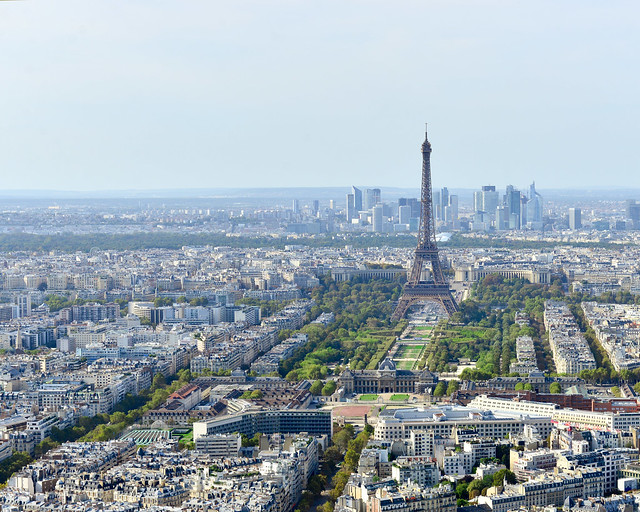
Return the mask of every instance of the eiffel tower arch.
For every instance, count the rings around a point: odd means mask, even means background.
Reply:
[[[404,317],[408,309],[414,304],[426,301],[436,302],[441,304],[449,315],[453,314],[458,308],[442,270],[435,237],[435,229],[432,208],[432,192],[430,163],[431,147],[425,131],[425,140],[422,146],[423,165],[422,170],[421,203],[421,212],[418,236],[418,241],[414,256],[412,267],[397,306],[391,318],[396,321]]]

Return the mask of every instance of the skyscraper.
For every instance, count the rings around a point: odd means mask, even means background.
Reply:
[[[509,228],[509,215],[507,206],[500,205],[496,207],[495,222],[495,228],[498,230],[505,230]]]
[[[401,205],[403,206],[399,206],[399,224],[408,224],[410,223],[411,213],[411,207],[408,205]]]
[[[520,221],[519,219],[520,228],[524,228],[527,226],[528,218],[527,205],[528,201],[527,197],[523,194],[521,194],[520,199]]]
[[[569,208],[569,226],[571,230],[577,230],[582,228],[581,215],[581,208]]]
[[[439,220],[444,220],[445,214],[444,215],[445,209],[445,207],[449,205],[449,194],[448,189],[447,187],[443,187],[440,192],[440,215]]]
[[[455,224],[458,220],[458,196],[453,194],[449,196],[449,201],[450,219],[446,220]]]
[[[482,187],[482,206],[481,211],[487,212],[492,218],[496,216],[496,209],[499,203],[499,195],[494,185],[488,185]]]
[[[376,204],[372,209],[373,231],[377,233],[383,233],[383,204]]]
[[[521,225],[521,195],[520,191],[515,189],[512,185],[508,185],[504,199],[504,204],[507,208],[507,212],[509,225],[509,229],[520,229]]]
[[[410,207],[410,218],[420,218],[420,203],[417,198],[399,198],[398,203],[398,207],[405,206],[405,205]]]
[[[411,218],[420,218],[421,214],[421,202],[416,198],[409,198],[407,204],[407,205],[411,207]]]
[[[631,221],[632,227],[635,230],[640,229],[640,204],[635,200],[627,200],[626,211],[626,218]]]
[[[346,217],[347,223],[351,223],[351,222],[357,215],[355,208],[355,201],[354,194],[347,194],[346,199]]]
[[[376,205],[382,202],[381,199],[381,190],[378,188],[377,188],[372,189],[372,190],[374,201],[374,205]]]
[[[352,193],[354,196],[354,204],[356,212],[362,211],[363,209],[363,200],[362,191],[354,186],[352,186]]]
[[[484,211],[483,204],[483,202],[482,191],[475,191],[473,195],[473,211],[476,212],[480,212]]]
[[[364,209],[369,210],[381,202],[381,190],[377,188],[372,189],[366,189],[365,194],[365,200]]]
[[[441,217],[441,208],[440,191],[433,191],[432,196],[432,209],[434,220],[439,220]]]
[[[299,212],[299,200],[297,199],[293,199],[292,204],[292,209],[294,214],[300,213]]]
[[[535,190],[535,182],[533,182],[530,187],[529,192],[529,197],[527,203],[527,223],[535,229],[542,228],[542,223],[543,203],[542,196]]]

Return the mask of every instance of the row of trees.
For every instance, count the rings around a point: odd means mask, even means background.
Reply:
[[[332,478],[329,494],[329,499],[322,508],[317,508],[318,512],[332,512],[338,497],[342,494],[351,474],[357,469],[361,452],[366,446],[369,439],[374,431],[373,427],[367,424],[362,432],[356,436],[352,425],[348,424],[342,428],[337,430],[332,439],[332,444],[325,453],[324,457],[329,467],[327,469],[329,473],[338,463],[342,462],[340,469]]]
[[[279,250],[292,243],[300,244],[299,235],[285,236],[277,238],[269,236],[253,236],[229,237],[224,234],[204,233],[153,232],[153,233],[140,232],[127,234],[75,234],[39,235],[23,233],[0,234],[0,251],[7,252],[25,251],[32,252],[46,252],[54,250],[66,252],[88,252],[92,249],[107,250],[176,249],[186,246],[229,246],[235,248],[256,248],[271,247]],[[390,235],[367,233],[339,234],[309,236],[304,241],[305,245],[311,247],[343,247],[347,245],[359,248],[387,246],[398,247],[415,247],[418,238],[412,234],[398,234]]]
[[[476,361],[476,370],[466,369],[462,375],[462,379],[485,380],[497,375],[509,375],[511,362],[516,358],[516,339],[521,336],[529,336],[536,340],[540,338],[543,332],[544,301],[549,299],[564,300],[564,292],[561,280],[555,280],[551,285],[535,284],[522,279],[508,279],[496,274],[488,276],[473,286],[470,300],[463,301],[458,312],[434,331],[434,342],[432,350],[432,360],[427,359],[427,364],[430,369],[441,370],[446,361],[464,357]],[[537,361],[541,370],[549,370],[553,367],[550,353],[546,353]],[[515,315],[523,310],[530,318],[530,325],[522,326],[515,323]]]
[[[314,395],[318,396],[320,395],[325,396],[329,396],[333,394],[337,388],[337,384],[335,380],[330,380],[325,383],[320,380],[315,380],[311,387],[309,391]]]
[[[58,250],[65,252],[88,252],[92,249],[109,250],[133,250],[162,248],[169,249],[179,249],[184,246],[230,246],[236,248],[255,248],[270,247],[281,249],[292,243],[300,244],[299,235],[284,236],[277,238],[269,236],[253,236],[229,237],[224,234],[206,233],[162,232],[140,232],[128,234],[72,234],[40,235],[24,233],[0,234],[0,251],[6,252],[25,251],[29,252]],[[417,238],[415,234],[340,233],[305,237],[304,244],[310,247],[343,247],[347,245],[358,248],[379,247],[383,246],[411,248],[416,246]],[[492,237],[485,238],[467,237],[461,234],[454,234],[445,245],[449,247],[507,247],[515,249],[550,249],[560,246],[603,248],[617,249],[620,245],[604,242],[549,242],[508,240],[504,238]]]
[[[366,445],[369,438],[373,433],[373,427],[366,425],[364,431],[356,436],[352,425],[348,424],[341,428],[334,425],[335,430],[331,445],[324,453],[319,474],[312,477],[309,482],[300,502],[294,512],[308,512],[321,496],[323,491],[329,486],[329,499],[323,504],[314,509],[318,512],[332,512],[337,499],[342,493],[350,474],[357,469],[360,453]],[[342,463],[340,470],[336,472],[338,463]]]
[[[486,277],[472,288],[472,298],[460,304],[460,310],[452,316],[449,322],[439,326],[434,333],[433,361],[427,360],[429,368],[442,366],[444,361],[464,357],[477,360],[476,370],[464,370],[461,379],[484,380],[497,375],[508,375],[510,362],[515,358],[515,340],[520,336],[528,335],[536,339],[539,369],[553,372],[553,361],[543,327],[544,303],[547,299],[561,300],[567,302],[595,357],[597,369],[582,371],[579,376],[588,382],[600,384],[608,383],[615,384],[626,382],[632,385],[640,383],[640,369],[616,371],[607,354],[586,321],[580,303],[586,300],[608,303],[640,303],[640,297],[622,291],[615,293],[608,292],[595,298],[581,293],[564,294],[562,281],[556,278],[551,285],[533,284],[521,279],[510,279],[494,274]],[[514,323],[515,313],[523,310],[530,318],[531,326],[521,327]],[[476,333],[470,331],[474,328],[484,327],[487,331]],[[456,328],[456,324],[465,326]]]
[[[333,311],[336,316],[335,321],[326,327],[318,324],[309,324],[301,329],[309,336],[309,342],[295,352],[292,357],[281,362],[279,370],[281,375],[292,381],[301,379],[322,380],[329,374],[329,364],[350,364],[351,369],[363,369],[370,365],[376,365],[395,338],[398,329],[391,325],[392,301],[398,297],[403,286],[400,281],[377,280],[366,283],[359,280],[337,283],[328,276],[323,276],[319,287],[312,290],[311,295],[317,305],[311,311],[312,318],[324,311]]]
[[[448,382],[443,381],[439,381],[436,386],[433,393],[433,397],[441,397],[447,395],[452,395],[459,390],[459,381],[455,380],[452,380]]]

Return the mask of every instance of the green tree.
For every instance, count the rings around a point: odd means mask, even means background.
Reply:
[[[463,482],[457,485],[455,489],[455,492],[458,499],[467,500],[469,497],[468,491],[468,487],[469,483]]]
[[[110,422],[116,424],[125,421],[126,417],[127,416],[123,413],[125,412],[118,411],[113,413],[112,413],[110,417]]]
[[[517,391],[521,391],[524,390],[524,384],[522,382],[518,382],[515,387],[516,392]]]
[[[290,370],[286,375],[285,379],[290,382],[299,380],[298,375],[298,370]]]
[[[257,433],[251,438],[250,438],[244,434],[241,434],[241,442],[243,447],[258,446],[259,446],[259,444],[260,438],[262,434],[261,433]]]
[[[342,461],[343,457],[341,452],[337,445],[332,445],[324,451],[324,456],[325,460],[326,460],[334,465]]]
[[[493,486],[502,486],[505,478],[508,484],[515,484],[517,481],[516,477],[514,473],[507,469],[502,469],[493,475]]]
[[[323,387],[321,392],[323,396],[328,396],[332,395],[335,391],[337,387],[337,383],[333,380],[329,380]]]
[[[356,470],[358,465],[359,457],[359,452],[357,452],[353,449],[348,449],[345,455],[344,461],[347,466],[349,471],[352,472]]]
[[[551,394],[559,394],[563,391],[562,390],[560,383],[556,382],[551,383],[551,384],[549,389]]]
[[[482,381],[491,379],[495,375],[491,372],[475,369],[465,368],[462,372],[460,376],[460,380]]]
[[[452,395],[459,390],[459,381],[455,380],[451,380],[453,381],[449,381],[447,388],[446,394],[448,395]]]
[[[443,381],[439,381],[435,388],[434,393],[433,391],[433,396],[437,397],[441,397],[445,395],[447,388],[447,384]]]
[[[491,486],[492,484],[486,485],[482,479],[475,479],[471,482],[470,482],[467,488],[467,492],[470,499],[472,499],[480,495],[484,489]]]
[[[349,441],[353,438],[354,434],[354,430],[352,425],[348,424],[343,428],[333,435],[332,440],[333,444],[339,448],[340,453],[344,453],[347,449]]]
[[[321,380],[317,380],[315,381],[314,381],[310,388],[310,393],[317,396],[321,394],[323,387],[323,383]]]
[[[39,458],[46,454],[48,451],[59,446],[59,443],[55,442],[49,436],[35,446],[35,454],[36,458]]]
[[[4,484],[10,477],[14,473],[34,461],[32,457],[26,453],[22,452],[15,452],[8,458],[0,462],[0,484]]]
[[[183,368],[177,372],[177,376],[179,381],[184,384],[189,383],[192,379],[193,377],[191,371],[187,368]]]
[[[152,384],[152,390],[157,390],[166,387],[166,381],[164,376],[162,373],[158,373],[154,376]]]

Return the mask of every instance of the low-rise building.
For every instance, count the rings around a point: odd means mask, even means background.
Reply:
[[[216,458],[220,458],[237,457],[242,446],[240,434],[213,434],[215,435],[200,436],[195,440],[196,450],[200,452]]]

